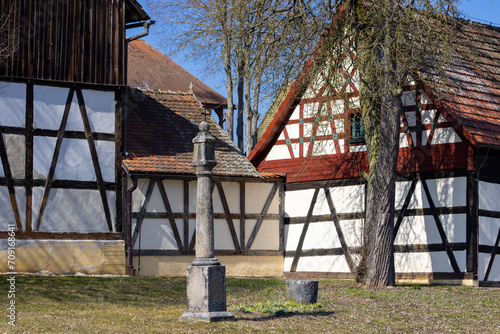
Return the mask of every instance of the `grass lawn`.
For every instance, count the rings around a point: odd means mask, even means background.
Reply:
[[[313,305],[301,305],[287,301],[285,281],[278,279],[227,279],[227,298],[228,308],[235,316],[235,321],[208,324],[204,323],[182,323],[178,320],[180,315],[186,311],[186,278],[89,277],[37,276],[16,276],[16,327],[9,326],[7,315],[9,283],[6,276],[0,276],[1,314],[0,333],[309,333],[500,333],[500,289],[440,286],[401,286],[385,289],[367,289],[349,281],[320,281],[318,303]]]

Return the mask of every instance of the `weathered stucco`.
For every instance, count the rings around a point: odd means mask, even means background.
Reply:
[[[283,256],[216,256],[222,265],[226,266],[226,276],[231,277],[281,277],[283,274]],[[140,276],[186,276],[186,268],[190,266],[195,257],[191,256],[140,256]],[[134,256],[134,268],[139,268],[139,256]]]
[[[78,273],[94,275],[110,274],[117,275],[125,275],[126,260],[124,247],[124,242],[120,240],[106,241],[108,240],[83,240],[79,241],[71,240],[17,240],[15,251],[16,258],[15,263],[16,272],[23,273],[34,273],[45,272],[61,274],[74,274]],[[7,259],[8,247],[7,240],[3,238],[0,242],[0,257]],[[7,267],[7,261],[3,261],[0,265],[0,273],[11,272]]]

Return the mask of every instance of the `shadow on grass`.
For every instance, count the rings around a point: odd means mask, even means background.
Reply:
[[[283,319],[283,318],[304,317],[314,317],[329,316],[335,313],[331,311],[317,312],[299,312],[293,311],[295,312],[287,312],[278,315],[274,314],[265,315],[263,314],[257,314],[251,313],[253,314],[239,315],[235,315],[235,321],[247,321],[260,322],[272,320],[280,318]],[[255,317],[252,316],[255,315]]]

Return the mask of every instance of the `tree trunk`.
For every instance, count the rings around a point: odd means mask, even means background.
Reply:
[[[369,155],[370,167],[367,188],[367,203],[365,225],[365,251],[366,271],[364,279],[365,284],[371,286],[386,286],[395,284],[395,277],[393,243],[395,187],[395,176],[399,149],[400,115],[401,104],[400,94],[393,91],[398,79],[396,69],[396,65],[392,54],[385,54],[382,47],[379,53],[379,61],[383,63],[385,70],[378,79],[377,88],[379,98],[377,120],[367,124],[372,128],[367,131],[367,146]]]
[[[239,149],[244,153],[244,134],[243,136],[244,128],[244,117],[244,89],[245,65],[244,56],[241,44],[243,42],[239,41],[240,45],[238,48],[238,52],[237,59],[238,65],[237,70],[238,76],[237,97],[238,101],[237,108],[237,144]]]
[[[227,1],[225,1],[224,4],[222,17],[221,24],[223,31],[224,63],[224,67],[226,75],[227,104],[226,121],[226,131],[232,141],[234,138],[234,115],[233,92],[233,86],[231,60],[231,49],[232,49],[228,18]]]

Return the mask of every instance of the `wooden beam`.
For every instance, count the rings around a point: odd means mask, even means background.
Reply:
[[[147,191],[146,192],[145,200],[141,208],[140,214],[138,218],[137,217],[136,225],[134,230],[132,244],[132,249],[135,244],[139,234],[140,233],[145,214],[154,189],[154,185],[156,181],[157,180],[150,180]]]
[[[260,216],[255,225],[250,236],[245,248],[246,251],[250,250],[253,243],[264,219],[271,204],[276,193],[278,187],[276,183],[275,183],[272,188],[267,199],[261,212]]]
[[[180,251],[184,251],[184,249],[176,223],[172,213],[171,207],[162,181],[158,180],[157,184],[160,192],[163,203],[167,212],[167,216],[176,241],[177,246]]]
[[[466,263],[466,271],[474,273],[477,280],[478,264],[478,189],[478,183],[476,173],[470,173],[467,177],[467,186],[466,193],[467,207],[466,230],[466,242],[467,246]]]
[[[239,182],[240,196],[240,244],[244,249],[246,242],[246,229],[245,231],[246,225],[246,207],[245,203],[246,199],[246,183],[242,181]]]
[[[221,181],[213,181],[217,187],[222,204],[224,210],[227,215],[226,222],[227,220],[228,225],[231,235],[233,243],[234,246],[237,251],[240,251],[240,245],[238,241],[238,236],[237,236],[233,221],[230,215],[230,211]]]
[[[500,237],[500,227],[499,229],[496,240],[493,247],[486,271],[484,277],[483,281],[488,281],[489,275],[491,271],[497,253],[499,249]]]
[[[447,237],[437,212],[429,190],[427,184],[425,180],[421,180],[425,193],[432,211],[435,222],[440,236],[443,244],[444,245],[449,259],[453,269],[457,274],[460,270],[449,242],[448,241]]]
[[[414,192],[416,186],[417,180],[413,180],[410,187],[401,210],[399,212],[394,229],[394,233],[393,240],[395,240],[400,226],[403,219],[405,215],[410,202]]]
[[[280,182],[279,187],[279,250],[284,252],[285,248],[285,235],[284,231],[285,219],[285,184]]]
[[[85,233],[69,232],[57,233],[51,232],[17,231],[15,237],[19,240],[31,239],[40,240],[82,240],[122,240],[122,234],[120,233],[101,232]],[[0,232],[0,239],[7,239],[9,236],[8,232]]]
[[[43,215],[47,202],[50,191],[54,177],[60,151],[60,150],[64,136],[66,126],[74,94],[74,90],[72,87],[69,91],[66,102],[65,107],[59,128],[54,151],[51,163],[44,187],[44,192],[40,206],[36,223],[35,227],[35,231],[39,230]]]
[[[301,233],[297,247],[297,249],[291,265],[290,270],[291,272],[295,272],[297,268],[298,262],[302,253],[302,250],[305,238],[308,228],[310,219],[312,215],[317,199],[319,192],[319,188],[316,188],[312,198],[304,226]]]
[[[108,226],[109,231],[113,231],[113,226],[111,218],[110,210],[105,187],[102,174],[100,167],[99,160],[93,136],[84,101],[82,92],[80,88],[76,88],[76,93],[81,115],[90,152],[96,175],[97,183],[99,192],[100,192],[106,221]],[[119,180],[115,180],[115,182],[119,182]],[[120,196],[117,193],[116,196]]]
[[[33,180],[33,131],[34,109],[34,86],[32,82],[27,82],[26,101],[26,117],[25,121],[26,131],[25,146],[26,144],[25,169],[25,177],[26,209],[26,231],[32,231],[32,202]]]
[[[3,137],[3,135],[0,130],[0,157],[2,164],[5,176],[5,180],[9,194],[11,205],[12,210],[15,218],[16,223],[17,231],[22,231],[22,223],[20,217],[19,211],[15,194],[15,190],[14,186],[13,179],[9,163],[5,143]]]
[[[329,187],[324,187],[325,197],[326,197],[331,214],[331,220],[333,221],[341,246],[344,255],[347,263],[351,272],[355,273],[355,265],[344,237],[343,232],[338,221],[336,209],[333,202],[330,191]]]

